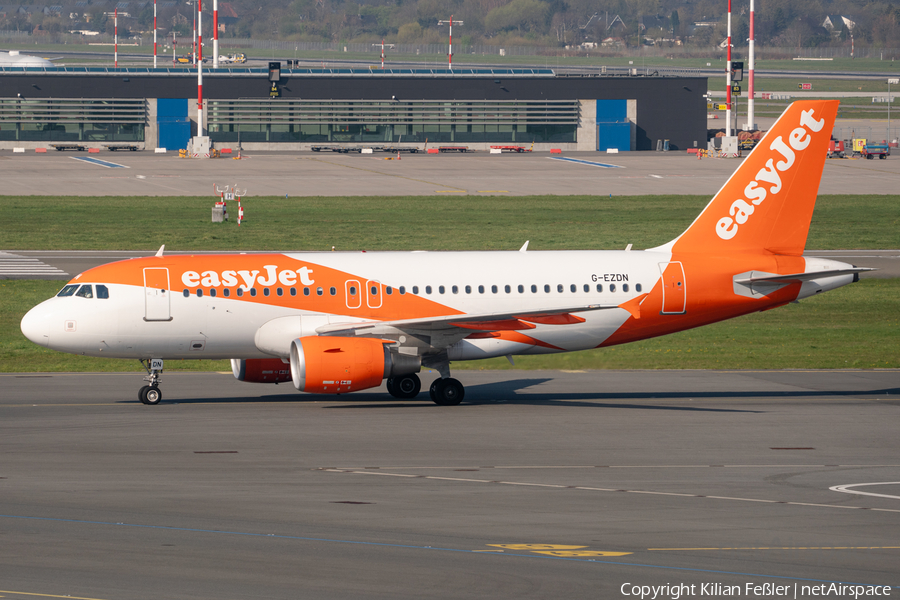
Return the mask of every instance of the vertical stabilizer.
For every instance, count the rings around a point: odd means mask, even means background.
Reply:
[[[804,249],[830,139],[838,107],[839,101],[798,101],[790,105],[694,222],[680,237],[667,245],[675,252],[693,252],[723,255],[744,252],[769,252],[775,254],[801,256]]]

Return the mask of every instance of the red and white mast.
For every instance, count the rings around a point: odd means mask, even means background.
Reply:
[[[202,78],[202,32],[200,30],[198,48],[198,58],[197,62],[198,68],[198,115],[197,119],[198,129],[198,136],[204,136],[203,105]],[[202,23],[202,0],[198,0],[198,30]]]
[[[449,21],[445,20],[439,20],[438,25],[449,24],[449,42],[448,61],[449,69],[452,70],[452,58],[453,54],[452,49],[452,27],[454,23],[452,14]],[[458,26],[463,26],[463,21],[455,21]]]
[[[193,16],[193,21],[192,28],[193,26],[192,41],[192,58],[193,64],[197,64],[196,41],[197,43],[197,19],[196,12]]]
[[[117,6],[114,11],[114,65],[117,69]]]
[[[154,68],[158,67],[157,66],[157,1],[155,0],[153,4],[154,10],[154,27],[153,25],[154,31]]]
[[[748,103],[747,130],[756,130],[754,114],[754,81],[755,51],[754,46],[755,42],[754,25],[755,0],[750,0],[749,33],[749,57],[748,80]]]
[[[198,55],[198,62],[202,63],[203,52],[202,49],[202,0],[198,0],[197,21],[197,25],[198,43],[197,47]]]
[[[213,25],[214,29],[213,36],[213,68],[218,68],[218,59],[219,55],[218,42],[218,7],[217,9],[218,0],[213,0]]]
[[[449,22],[449,40],[448,57],[448,61],[449,69],[452,70],[452,34],[453,16],[451,15]]]
[[[385,58],[384,49],[384,39],[383,37],[381,44],[381,68],[383,71],[384,67],[384,62]]]
[[[728,0],[727,27],[727,53],[726,76],[726,136],[731,138],[732,134],[731,116],[732,106],[732,93],[731,89],[732,83],[732,48],[731,25],[732,4],[731,0]]]

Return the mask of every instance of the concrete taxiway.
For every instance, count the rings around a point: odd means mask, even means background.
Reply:
[[[725,597],[710,591],[740,585],[741,597],[794,597],[813,598],[802,586],[851,584],[889,586],[891,595],[899,594],[900,445],[895,427],[900,409],[900,371],[614,372],[461,372],[468,393],[461,407],[437,407],[425,399],[397,402],[381,390],[338,397],[299,395],[289,386],[242,385],[229,374],[170,373],[163,378],[164,403],[151,408],[136,401],[140,374],[0,374],[0,593],[4,598],[69,597],[124,600],[150,598],[620,598],[637,596],[636,586],[685,585],[680,597]],[[747,584],[788,586],[788,593],[744,593]]]
[[[415,195],[446,196],[456,194],[495,195],[572,195],[715,194],[735,170],[741,159],[698,159],[684,152],[570,153],[558,157],[549,153],[404,155],[398,161],[395,156],[379,154],[353,155],[309,152],[244,154],[244,159],[180,159],[174,154],[158,155],[145,152],[94,154],[108,165],[84,161],[85,153],[13,154],[7,151],[0,154],[0,164],[4,172],[3,196],[51,195],[68,196],[215,196],[214,187],[236,184],[250,196]],[[896,194],[900,171],[900,161],[891,156],[888,160],[835,159],[826,162],[820,190],[821,194]]]

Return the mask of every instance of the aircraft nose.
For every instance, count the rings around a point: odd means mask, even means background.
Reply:
[[[26,313],[21,322],[20,327],[23,334],[31,341],[42,346],[49,347],[49,323],[42,305],[38,305]]]

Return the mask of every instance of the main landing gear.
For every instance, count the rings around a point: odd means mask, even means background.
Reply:
[[[455,379],[450,377],[437,379],[431,384],[429,391],[432,401],[441,406],[451,406],[458,405],[464,398],[465,392],[463,384]],[[421,381],[415,373],[399,377],[389,378],[386,383],[388,392],[394,397],[400,399],[411,399],[416,397],[421,389]]]
[[[441,406],[454,406],[459,404],[464,399],[465,393],[464,387],[461,382],[453,378],[441,378],[434,381],[429,389],[432,401]]]
[[[152,359],[148,361],[141,359],[141,364],[148,374],[143,379],[150,384],[142,386],[138,393],[138,399],[143,403],[147,405],[156,405],[160,403],[163,397],[161,390],[159,388],[159,384],[161,380],[162,366],[162,360],[156,359]]]
[[[388,378],[386,384],[389,393],[394,397],[400,399],[411,399],[417,396],[421,388],[421,382],[419,378],[416,374],[410,374],[399,377]]]

